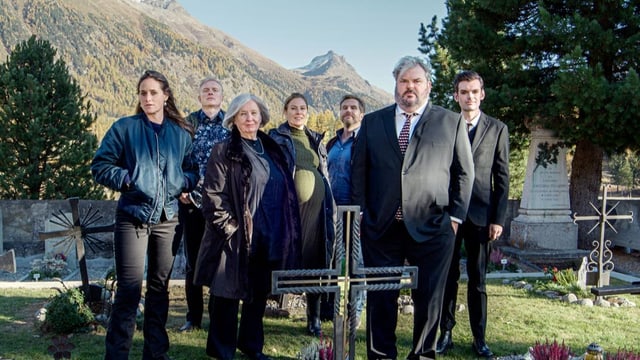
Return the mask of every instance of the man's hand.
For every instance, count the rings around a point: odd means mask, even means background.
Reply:
[[[184,192],[182,192],[179,197],[179,201],[184,204],[190,204],[189,194]]]
[[[452,231],[453,229],[454,234],[457,234],[458,228],[460,224],[459,223],[455,221],[451,221]]]
[[[494,241],[498,239],[501,235],[504,228],[500,225],[494,224],[490,224],[489,227],[489,241]]]

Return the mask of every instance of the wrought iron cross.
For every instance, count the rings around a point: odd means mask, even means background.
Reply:
[[[621,200],[639,200],[640,198],[624,197],[608,197],[607,192],[608,186],[603,186],[603,194],[601,198],[602,202],[601,209],[599,209],[590,202],[591,207],[596,211],[597,215],[587,216],[577,216],[575,212],[572,217],[574,222],[590,220],[595,220],[598,222],[589,230],[588,234],[592,233],[599,225],[600,229],[600,238],[592,243],[594,249],[590,252],[587,267],[589,271],[597,270],[597,287],[608,285],[603,282],[602,275],[604,271],[612,271],[614,268],[614,263],[612,262],[613,252],[610,250],[611,240],[605,240],[605,231],[607,226],[616,233],[618,232],[613,225],[608,220],[628,220],[633,223],[633,213],[631,210],[628,215],[611,214],[619,204]],[[618,200],[612,208],[607,210],[607,200]]]
[[[107,232],[113,232],[114,228],[114,224],[99,226],[91,226],[102,219],[98,209],[94,209],[90,203],[89,207],[81,218],[78,207],[79,201],[78,197],[68,198],[72,211],[72,217],[70,220],[65,213],[59,210],[59,214],[53,213],[52,215],[55,219],[49,220],[53,223],[66,229],[57,231],[47,232],[39,232],[39,238],[43,241],[51,238],[64,237],[56,245],[75,240],[76,254],[80,271],[84,294],[88,299],[89,293],[89,281],[85,255],[85,244],[93,251],[104,249],[105,244],[92,234]]]
[[[336,226],[336,231],[334,267],[329,269],[309,269],[274,271],[272,275],[272,294],[297,293],[334,294],[334,334],[333,338],[335,359],[355,359],[356,321],[354,314],[356,310],[356,299],[362,291],[400,290],[406,288],[416,288],[418,267],[412,266],[386,267],[367,268],[362,266],[362,255],[360,237],[360,208],[356,206],[337,206],[338,220]],[[345,275],[341,274],[344,263]],[[348,334],[348,344],[344,334]],[[348,314],[349,323],[344,317]],[[348,345],[348,355],[345,351]],[[363,275],[367,278],[358,277]]]

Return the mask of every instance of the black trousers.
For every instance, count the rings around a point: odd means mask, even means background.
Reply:
[[[457,299],[458,285],[460,274],[459,264],[461,256],[460,251],[463,240],[464,242],[467,258],[466,270],[468,277],[468,284],[467,299],[471,332],[475,339],[485,340],[485,335],[487,320],[487,307],[486,276],[487,266],[492,248],[491,242],[488,241],[488,227],[475,225],[469,221],[465,221],[461,226],[456,237],[454,253],[449,271],[445,292],[442,316],[440,327],[441,331],[451,331],[456,324],[455,315]]]
[[[105,341],[105,359],[128,359],[136,323],[136,314],[141,296],[146,258],[147,262],[147,271],[143,331],[144,336],[143,359],[166,359],[169,348],[169,340],[165,327],[168,315],[169,301],[168,287],[174,261],[180,239],[176,236],[176,228],[179,223],[177,217],[154,225],[145,225],[121,211],[117,211],[114,234],[114,251],[116,267],[117,287]]]
[[[266,307],[267,297],[271,287],[271,274],[275,264],[269,263],[265,255],[250,258],[249,263],[249,284],[251,284],[251,298],[242,301],[240,321],[238,326],[238,314],[240,307],[240,299],[230,299],[212,295],[209,300],[208,308],[210,320],[209,330],[207,339],[206,350],[207,355],[222,360],[229,360],[234,358],[236,348],[242,352],[251,355],[263,352],[264,336],[263,319]]]
[[[420,243],[413,240],[403,223],[397,221],[376,241],[363,240],[363,250],[365,267],[396,266],[403,266],[407,260],[408,264],[418,267],[418,287],[411,292],[414,305],[413,338],[413,348],[409,358],[419,357],[435,359],[435,345],[447,272],[449,268],[454,244],[454,234],[450,227],[442,232],[427,241]],[[398,308],[397,301],[400,291],[369,291],[367,298],[367,359],[397,359],[397,352],[395,331],[398,318]],[[367,280],[368,285],[375,282]]]
[[[183,240],[184,252],[186,260],[185,287],[185,291],[187,306],[186,320],[191,322],[194,326],[201,327],[204,308],[203,293],[203,287],[193,284],[194,277],[197,258],[205,227],[205,221],[203,216],[201,210],[190,204],[179,204],[179,216],[183,234]]]

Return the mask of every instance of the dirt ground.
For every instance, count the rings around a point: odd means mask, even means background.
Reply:
[[[640,252],[634,250],[629,253],[626,252],[625,249],[616,247],[612,250],[613,254],[613,258],[612,260],[615,266],[613,270],[622,273],[630,275],[637,277],[640,277]]]

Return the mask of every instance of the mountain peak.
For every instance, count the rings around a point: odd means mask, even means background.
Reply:
[[[170,4],[175,3],[175,0],[129,0],[135,3],[144,4],[163,9],[167,9],[172,5]]]
[[[304,76],[330,76],[350,74],[356,74],[355,69],[346,61],[344,57],[331,50],[329,50],[326,54],[314,57],[308,65],[294,69],[293,70]]]

